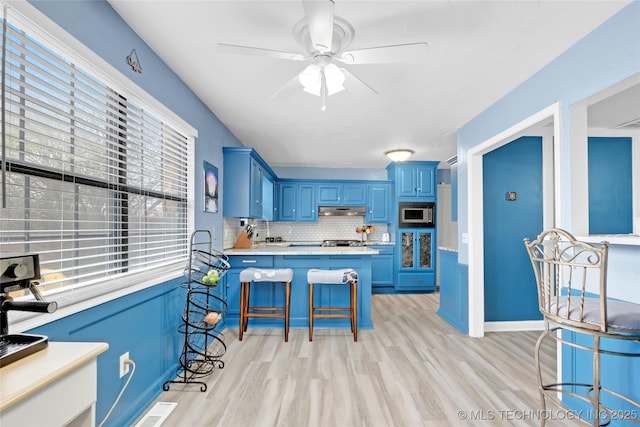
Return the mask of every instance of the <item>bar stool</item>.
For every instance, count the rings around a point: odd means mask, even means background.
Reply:
[[[354,341],[357,341],[357,283],[358,279],[357,272],[352,269],[329,270],[309,269],[307,275],[307,280],[309,284],[309,341],[312,341],[313,331],[313,323],[315,318],[347,318],[351,319],[351,328],[354,337]],[[350,302],[349,307],[314,307],[314,284],[318,285],[325,284],[350,284]]]
[[[291,283],[293,275],[293,270],[288,268],[282,269],[271,269],[247,268],[240,272],[241,291],[240,300],[239,339],[242,342],[243,334],[247,328],[248,318],[284,318],[285,342],[288,342],[289,324]],[[250,287],[251,283],[285,283],[285,298],[284,307],[254,307],[250,306]]]

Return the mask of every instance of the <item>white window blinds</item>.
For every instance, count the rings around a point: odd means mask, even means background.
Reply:
[[[193,136],[183,134],[174,126],[139,105],[132,95],[124,95],[56,53],[55,49],[34,38],[30,32],[4,15],[2,22],[2,140],[0,190],[1,195],[0,222],[2,253],[39,253],[42,276],[41,290],[91,285],[123,275],[146,270],[186,258],[188,237],[188,150]]]

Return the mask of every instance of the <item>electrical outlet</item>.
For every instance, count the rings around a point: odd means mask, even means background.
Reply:
[[[125,361],[130,359],[128,351],[120,356],[119,363],[119,374],[120,378],[121,378],[126,375],[129,371],[130,367],[129,368],[129,364],[125,363]]]

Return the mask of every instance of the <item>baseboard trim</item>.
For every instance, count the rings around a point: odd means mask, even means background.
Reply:
[[[484,322],[484,328],[485,332],[500,332],[523,331],[540,331],[544,329],[544,320],[532,320],[530,321],[512,321],[490,322]]]

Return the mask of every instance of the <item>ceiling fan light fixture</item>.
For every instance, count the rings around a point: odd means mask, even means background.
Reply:
[[[384,153],[391,161],[396,162],[401,162],[407,160],[410,156],[414,154],[414,151],[410,149],[395,149],[393,150],[389,150]]]
[[[301,72],[298,79],[302,86],[304,91],[314,95],[319,96],[321,91],[321,82],[320,67],[314,64],[310,64]]]
[[[324,73],[327,92],[329,96],[339,92],[345,89],[343,85],[345,80],[345,74],[334,64],[329,64],[323,67],[315,64],[309,64],[299,76],[298,79],[302,86],[304,91],[313,95],[320,96],[322,92],[322,73]]]
[[[329,96],[339,92],[345,89],[343,85],[345,80],[345,76],[343,72],[334,64],[329,64],[324,67],[324,70],[327,88],[327,92]]]

